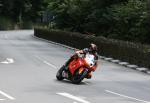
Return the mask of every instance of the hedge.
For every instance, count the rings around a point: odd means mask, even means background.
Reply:
[[[33,27],[33,23],[31,21],[27,21],[19,23],[20,22],[15,22],[12,20],[8,18],[4,17],[0,17],[0,30],[8,30],[21,29],[32,29]]]
[[[42,38],[56,42],[64,44],[81,49],[87,47],[91,42],[97,44],[99,49],[98,48],[98,53],[101,55],[108,57],[110,57],[124,61],[129,62],[129,63],[138,65],[138,66],[150,68],[150,46],[148,45],[137,44],[130,42],[123,41],[111,39],[109,39],[102,37],[97,37],[83,34],[68,32],[56,30],[52,30],[42,29],[37,28],[33,30],[35,31],[34,35],[38,37]]]

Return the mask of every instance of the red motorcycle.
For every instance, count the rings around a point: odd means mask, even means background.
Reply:
[[[88,73],[91,73],[91,71],[95,71],[96,69],[96,63],[95,56],[92,54],[87,53],[86,55],[79,54],[81,55],[77,56],[79,57],[70,62],[69,67],[68,65],[68,69],[67,70],[65,66],[62,66],[58,71],[56,75],[56,78],[59,80],[67,79],[72,81],[72,83],[77,84],[79,84],[82,80],[88,76]]]

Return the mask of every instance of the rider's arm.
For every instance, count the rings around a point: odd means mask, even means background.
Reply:
[[[86,54],[88,52],[88,48],[86,48],[82,50],[78,50],[74,53],[79,54]]]
[[[83,52],[83,50],[79,50],[74,53],[78,54],[82,54]]]

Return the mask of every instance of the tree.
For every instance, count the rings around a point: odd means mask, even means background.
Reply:
[[[3,7],[2,1],[0,1],[0,15],[2,11],[2,5]]]
[[[58,28],[63,29],[69,28],[69,30],[73,31],[82,32],[87,31],[94,32],[98,32],[101,27],[103,30],[102,26],[103,27],[107,28],[107,26],[103,24],[107,24],[107,19],[108,19],[106,15],[107,13],[107,7],[113,4],[113,3],[117,3],[122,2],[127,0],[100,0],[102,1],[96,0],[49,0],[49,4],[48,8],[51,13],[53,13],[56,18],[55,17],[55,21],[56,23]],[[100,28],[99,27],[100,25]]]
[[[150,40],[150,35],[149,37],[150,30],[148,29],[150,26],[150,9],[149,4],[150,4],[149,0],[143,0],[145,1],[137,0],[129,0],[129,2],[125,4],[119,5],[121,6],[116,5],[112,7],[112,15],[114,23],[113,30],[112,30],[110,35],[109,36],[114,38],[127,40],[132,41],[143,42],[148,43]],[[111,35],[114,34],[116,35]]]
[[[49,3],[49,4],[48,8],[51,13],[55,16],[55,21],[57,25],[58,28],[67,28],[71,30],[72,31],[82,31],[82,25],[85,21],[85,19],[90,9],[89,2],[90,4],[90,0],[51,0]]]
[[[3,15],[3,16],[8,18],[13,19],[13,21],[17,22],[21,20],[20,19],[23,21],[27,20],[32,21],[36,21],[36,19],[40,17],[42,12],[43,11],[45,7],[44,2],[43,0],[1,0],[1,4],[3,5],[1,8],[1,15]]]

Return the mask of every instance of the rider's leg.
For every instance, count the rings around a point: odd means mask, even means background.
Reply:
[[[71,58],[67,61],[66,62],[64,66],[66,66],[66,68],[73,59]]]
[[[75,55],[73,55],[65,64],[65,65],[63,66],[68,67],[69,63],[78,57]]]

